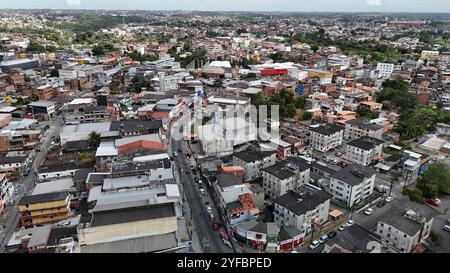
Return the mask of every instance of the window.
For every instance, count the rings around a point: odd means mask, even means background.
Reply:
[[[262,238],[262,234],[256,234],[255,238],[256,236],[256,239],[261,239]]]

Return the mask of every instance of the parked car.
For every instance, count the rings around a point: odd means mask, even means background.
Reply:
[[[437,206],[436,207],[440,206],[441,202],[439,199],[435,198],[431,199],[429,199],[428,202],[430,204],[433,206]]]
[[[377,207],[381,208],[381,207],[385,206],[386,202],[383,200],[381,201],[377,204]]]
[[[371,215],[373,213],[373,209],[371,208],[367,208],[364,213],[366,214],[364,215]]]
[[[201,195],[205,195],[206,194],[204,189],[202,188],[200,188],[199,191]]]
[[[174,157],[177,157],[178,155],[178,153],[176,151],[173,153]]]
[[[309,249],[314,250],[312,249],[316,249],[320,244],[319,241],[315,240],[314,241],[313,240],[309,246]]]
[[[348,226],[345,224],[343,225],[342,225],[337,229],[340,231],[344,231]]]
[[[450,232],[450,225],[444,225],[443,228],[445,231]]]
[[[324,235],[319,238],[319,243],[322,244],[324,243],[329,239],[327,235]]]
[[[178,152],[182,153],[180,152],[182,152],[182,148],[180,148],[182,147],[178,148]]]
[[[394,198],[390,196],[388,197],[386,197],[385,200],[388,204],[390,202],[393,201]]]
[[[337,236],[337,232],[336,231],[332,231],[327,234],[328,238],[331,238],[329,239],[336,237]]]
[[[355,222],[352,220],[350,220],[346,223],[349,228],[350,226],[354,225]]]

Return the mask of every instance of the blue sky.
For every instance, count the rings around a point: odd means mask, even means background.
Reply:
[[[214,10],[235,11],[239,10],[252,11],[344,11],[353,12],[362,11],[385,12],[450,12],[450,0],[225,0],[124,0],[16,0],[10,1],[4,0],[0,0],[0,8],[46,8],[63,9],[67,8],[78,9],[135,9],[158,10]]]

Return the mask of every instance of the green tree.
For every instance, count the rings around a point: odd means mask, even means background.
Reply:
[[[41,53],[45,52],[45,48],[41,45],[41,43],[35,40],[31,40],[26,49],[28,53],[29,52],[36,53]]]
[[[423,196],[427,198],[433,198],[437,196],[441,192],[448,191],[450,188],[450,167],[445,164],[441,162],[436,162],[431,164],[428,168],[426,172],[420,175],[417,181],[417,188],[423,192]]]
[[[89,136],[88,142],[91,147],[96,148],[100,145],[101,139],[100,134],[97,132],[91,132]]]
[[[364,105],[359,105],[356,111],[358,118],[367,119],[373,119],[377,117],[377,114],[370,110],[370,108]]]

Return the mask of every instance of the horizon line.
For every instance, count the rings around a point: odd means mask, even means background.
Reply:
[[[47,10],[56,11],[136,11],[159,12],[220,12],[229,13],[233,12],[240,13],[238,12],[255,13],[324,13],[347,14],[361,13],[378,14],[449,14],[450,16],[450,11],[443,12],[435,11],[375,11],[310,11],[276,11],[260,10],[256,11],[246,10],[200,10],[178,9],[113,9],[104,9],[82,8],[0,8],[1,11],[8,10],[14,10],[43,11]]]

